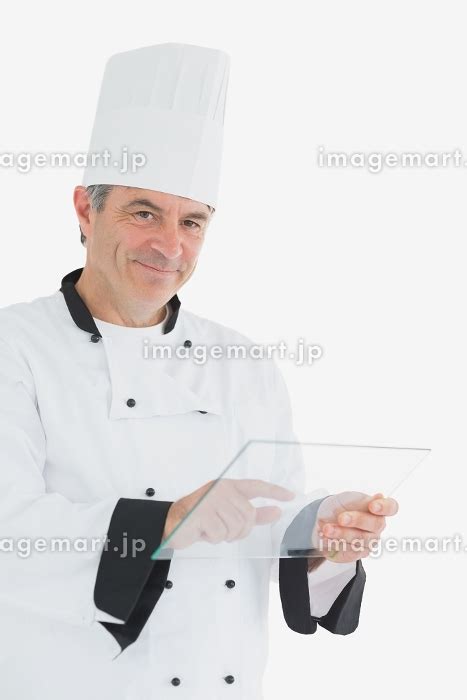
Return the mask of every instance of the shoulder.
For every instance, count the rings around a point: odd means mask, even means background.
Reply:
[[[32,343],[43,335],[48,337],[53,329],[56,333],[59,315],[63,313],[64,300],[62,292],[58,291],[50,295],[38,297],[30,301],[19,302],[0,308],[0,339],[3,343],[13,345],[24,342]]]

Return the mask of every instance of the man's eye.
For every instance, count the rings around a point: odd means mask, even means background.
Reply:
[[[190,220],[185,220],[184,224],[185,223],[189,222],[187,223],[193,224],[193,226],[189,226],[189,228],[191,228],[195,227],[200,228],[198,223],[197,225],[197,223]]]
[[[135,216],[138,217],[142,218],[144,220],[148,220],[149,218],[149,216],[153,216],[151,212],[147,211],[138,211],[140,212],[136,212]]]

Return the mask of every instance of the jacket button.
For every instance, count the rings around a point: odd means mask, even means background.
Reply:
[[[154,488],[150,487],[146,489],[145,494],[149,497],[151,497],[155,495],[155,491]]]
[[[90,337],[91,342],[95,343],[99,342],[100,338],[98,335],[94,334]]]
[[[224,678],[225,682],[229,684],[230,684],[234,683],[235,679],[233,675],[229,675],[225,677]]]
[[[184,347],[188,348],[192,347],[192,341],[188,339],[184,341]]]
[[[175,686],[181,685],[180,684],[181,682],[179,678],[175,677],[173,679],[172,677],[171,684]]]
[[[207,411],[201,410],[197,411],[200,412],[202,414],[207,414]]]
[[[173,587],[173,582],[171,580],[167,580],[165,584],[165,588],[170,589]]]
[[[227,580],[225,583],[226,586],[230,589],[235,587],[235,585],[236,585],[234,580]]]
[[[132,398],[129,398],[126,403],[128,407],[134,407],[136,405],[136,401]]]

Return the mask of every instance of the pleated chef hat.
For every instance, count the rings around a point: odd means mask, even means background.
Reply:
[[[93,166],[89,155],[84,173],[83,185],[110,184],[149,189],[186,197],[215,207],[217,201],[222,153],[223,129],[230,60],[224,51],[189,44],[165,43],[112,55],[106,64],[88,153],[111,151],[107,166],[100,157]],[[136,153],[144,154],[146,161],[142,167],[131,168],[131,156]],[[122,153],[126,149],[130,159],[126,173],[122,171]]]

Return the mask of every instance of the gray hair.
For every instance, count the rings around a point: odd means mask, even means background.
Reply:
[[[86,193],[90,200],[91,208],[100,213],[104,208],[106,200],[114,185],[96,184],[94,185],[86,186]],[[83,246],[86,244],[86,238],[82,232],[80,227],[81,242]]]
[[[85,190],[90,200],[91,208],[99,213],[104,209],[106,200],[114,185],[96,184],[94,185],[87,186]],[[86,238],[82,232],[81,227],[80,228],[81,245],[85,246],[86,242]],[[214,210],[213,206],[207,205],[212,216]]]

